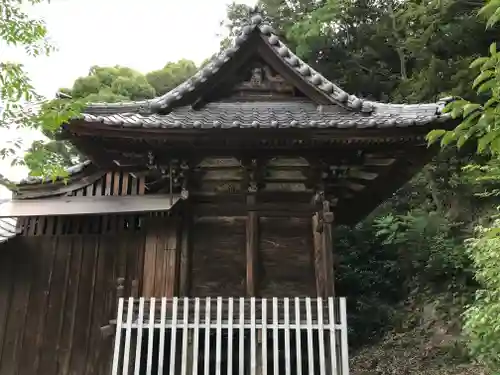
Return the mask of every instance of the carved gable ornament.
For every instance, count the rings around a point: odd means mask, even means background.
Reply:
[[[278,74],[273,72],[273,70],[268,66],[260,63],[253,65],[248,74],[243,81],[238,84],[234,87],[234,92],[243,95],[250,95],[254,94],[258,95],[267,94],[282,94],[293,95],[295,90],[293,85],[289,84],[285,79]]]

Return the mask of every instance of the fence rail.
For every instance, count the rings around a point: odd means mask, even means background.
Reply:
[[[116,332],[112,371],[112,375],[168,374],[173,375],[282,375],[349,375],[348,361],[346,299],[279,298],[266,299],[246,298],[187,298],[136,299],[132,298],[119,300],[116,324]]]

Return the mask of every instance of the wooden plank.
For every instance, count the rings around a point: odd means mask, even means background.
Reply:
[[[330,338],[328,342],[329,346],[329,351],[331,359],[330,364],[331,374],[337,374],[338,372],[337,368],[338,368],[337,350],[336,335],[337,337],[335,325],[336,321],[335,316],[334,301],[333,297],[328,297],[328,306],[329,326]]]
[[[28,306],[28,310],[25,328],[24,342],[21,350],[23,358],[20,365],[19,374],[24,374],[29,375],[37,373],[38,361],[37,351],[41,344],[47,306],[47,298],[49,291],[55,251],[54,241],[50,237],[39,244],[33,243],[29,245],[38,247],[32,255],[32,261],[35,265],[32,270],[33,284],[31,295]]]
[[[136,279],[138,281],[137,286],[138,293],[143,296],[142,292],[143,288],[144,276],[144,260],[146,244],[146,237],[143,230],[135,234],[138,242],[136,257],[137,255],[136,268],[137,268],[136,273],[137,276]]]
[[[267,315],[267,299],[262,297],[261,302],[261,320],[262,328],[261,332],[262,344],[261,348],[262,368],[261,374],[266,375],[268,374],[268,346],[267,348],[268,343],[267,324],[268,320]]]
[[[29,221],[29,225],[27,233],[24,235],[30,236],[34,236],[36,232],[38,217],[33,216],[28,219]],[[15,217],[17,215],[11,215],[11,217]],[[1,205],[0,207],[2,207]]]
[[[189,356],[188,350],[189,328],[189,305],[190,305],[188,297],[183,297],[183,322],[182,339],[182,343],[181,356],[182,354],[181,363],[181,368],[180,375],[187,375],[187,371],[191,364],[192,363],[188,363],[188,360],[193,360],[193,357]],[[196,356],[194,360],[197,361],[197,357]]]
[[[245,319],[244,298],[240,296],[239,301],[239,305],[238,338],[238,370],[239,368],[238,375],[245,375],[245,359],[244,336],[244,325]],[[209,374],[204,374],[207,375]],[[274,374],[277,375],[279,374]]]
[[[85,194],[86,196],[90,196],[101,195],[95,193],[96,189],[95,183],[93,184],[89,184],[85,189]]]
[[[122,332],[123,321],[124,307],[124,299],[120,297],[118,304],[117,314],[116,323],[117,321],[116,328],[116,334],[114,342],[113,361],[111,375],[118,375],[119,371],[121,338]]]
[[[117,172],[113,173],[113,182],[112,195],[116,196],[120,194],[121,188],[120,184],[121,176],[121,172]]]
[[[141,177],[139,180],[138,194],[140,195],[144,195],[145,193],[145,177]]]
[[[255,301],[255,297],[251,297],[250,302],[251,307],[250,320],[251,325],[250,330],[250,375],[256,375],[257,365],[257,348],[256,325],[256,321],[257,319]]]
[[[302,341],[300,325],[301,323],[301,312],[300,299],[296,296],[294,300],[295,314],[295,333],[296,339],[295,343],[296,349],[296,375],[302,375]],[[335,372],[331,375],[337,375]]]
[[[104,195],[108,196],[111,195],[112,189],[111,191],[112,185],[113,172],[107,172],[105,178],[105,184]]]
[[[258,294],[257,286],[258,281],[256,275],[258,263],[259,229],[259,219],[256,211],[252,211],[248,213],[246,224],[246,295],[252,297]],[[250,205],[255,205],[256,201],[256,197],[250,194],[247,198],[247,203]]]
[[[228,313],[227,317],[228,322],[227,335],[228,344],[227,351],[227,375],[233,375],[233,342],[234,344],[233,335],[234,330],[233,327],[233,320],[234,316],[233,313],[234,305],[234,301],[233,297],[229,297],[228,304]]]
[[[93,278],[92,293],[92,309],[89,309],[91,315],[88,333],[89,336],[88,345],[86,349],[87,354],[86,374],[98,374],[99,354],[104,343],[103,342],[99,328],[107,323],[105,312],[106,289],[108,285],[106,282],[106,273],[105,252],[101,236],[96,236],[95,259],[95,266]]]
[[[156,237],[156,251],[155,253],[156,257],[155,261],[154,280],[153,295],[157,297],[165,297],[162,292],[165,290],[166,278],[166,264],[167,260],[166,247],[166,239],[161,230],[161,218],[158,218],[158,231]]]
[[[15,266],[14,259],[14,251],[15,247],[12,245],[13,241],[5,245],[5,247],[0,254],[0,369],[2,368],[3,348],[5,347],[5,343],[7,339],[6,334],[8,327],[7,325],[8,321],[8,314],[10,309],[14,287]],[[19,245],[19,239],[16,239],[16,245]]]
[[[131,191],[130,195],[137,195],[138,193],[138,179],[135,177],[131,175]]]
[[[104,195],[105,181],[103,178],[101,178],[94,183],[94,191],[93,195],[96,196],[100,196]]]
[[[158,226],[157,221],[152,218],[150,218],[147,223],[147,229],[145,241],[144,256],[143,280],[143,284],[142,293],[144,297],[149,298],[155,296],[155,287],[156,259],[158,232]]]
[[[68,197],[61,197],[41,199],[19,200],[12,200],[0,205],[0,217],[26,217],[56,215],[60,216],[71,215],[89,215],[107,213],[132,213],[155,212],[167,211],[171,209],[173,205],[179,201],[180,197],[165,194],[161,195],[127,196]],[[34,227],[30,226],[30,231],[27,235],[32,235],[31,231],[34,231]]]
[[[308,371],[309,375],[315,374],[314,357],[313,335],[312,320],[311,298],[306,297],[305,303],[306,307],[306,313],[307,335],[307,355]]]
[[[115,248],[120,245],[113,234],[100,235],[100,245],[99,245],[103,263],[102,277],[103,283],[100,290],[101,295],[102,313],[98,316],[100,320],[100,326],[108,324],[109,320],[116,318],[117,305],[116,304],[116,289],[117,285],[116,282],[117,276],[115,270],[115,262],[118,252]],[[98,352],[96,362],[96,374],[110,373],[109,362],[111,360],[113,347],[111,341],[103,341],[99,335],[100,344],[99,348],[94,348]]]
[[[172,313],[172,320],[171,318],[172,324],[171,334],[170,349],[170,359],[169,374],[175,374],[176,364],[176,357],[177,350],[176,352],[177,336],[177,329],[178,307],[178,298],[174,296],[173,300]],[[209,375],[206,372],[205,375]]]
[[[93,306],[94,293],[95,273],[97,269],[97,255],[96,251],[97,243],[97,236],[88,235],[84,235],[82,241],[82,262],[80,266],[80,274],[78,282],[76,306],[73,318],[75,322],[73,339],[70,345],[71,354],[70,373],[81,373],[85,371],[87,359],[88,347],[90,339],[90,331]]]
[[[155,304],[156,300],[153,296],[150,300],[149,322],[148,333],[147,359],[146,375],[152,375],[153,357],[153,348],[154,334],[155,312]]]
[[[339,301],[340,305],[340,313],[341,335],[341,360],[342,364],[341,369],[341,375],[349,375],[349,367],[348,344],[348,333],[347,318],[346,305],[346,301],[345,297],[341,297]]]
[[[285,354],[285,375],[291,375],[291,364],[290,331],[290,307],[289,298],[284,298],[283,302],[284,304],[284,332]],[[325,375],[324,373],[320,375]]]
[[[47,217],[39,217],[38,219],[38,223],[35,235],[37,236],[44,235],[45,235],[45,230]]]
[[[34,253],[32,239],[25,241],[29,245],[25,247],[23,254],[21,256],[26,257],[27,261],[23,267],[24,279],[26,286],[23,306],[17,317],[22,323],[16,338],[16,343],[14,355],[14,360],[16,363],[16,374],[18,374],[24,363],[28,359],[26,355],[26,346],[30,347],[30,343],[34,345],[34,338],[31,332],[27,332],[28,317],[30,316],[30,307],[36,309],[34,305],[34,288],[36,287],[37,277],[40,273],[41,270],[37,267],[38,263],[33,260],[39,258],[39,254]],[[32,225],[35,226],[36,218],[33,218]],[[37,231],[33,231],[33,235]]]
[[[121,191],[121,195],[124,196],[129,195],[128,192],[129,180],[130,176],[129,173],[123,172],[122,182]]]
[[[126,330],[125,341],[123,357],[123,370],[122,375],[128,375],[130,367],[131,351],[132,329],[132,320],[134,309],[134,298],[129,296],[128,301],[127,307]]]
[[[19,350],[22,343],[24,329],[26,310],[28,302],[31,281],[30,276],[30,257],[27,253],[16,252],[13,258],[15,266],[13,277],[13,292],[7,320],[5,335],[3,346],[2,357],[0,361],[0,373],[11,374],[16,374],[19,362],[22,356]]]
[[[166,238],[165,249],[166,261],[165,276],[164,274],[165,282],[165,289],[163,292],[165,296],[172,297],[176,294],[178,281],[178,269],[177,265],[178,259],[178,247],[177,245],[178,241],[179,227],[178,229],[179,220],[174,219],[164,221],[168,228],[164,228]]]
[[[275,296],[272,299],[272,338],[273,346],[272,350],[273,354],[273,375],[279,375],[279,344],[278,339],[279,341],[278,324],[279,320],[278,313],[278,300]],[[314,373],[310,373],[311,375]]]
[[[139,301],[139,315],[138,319],[137,340],[135,357],[134,368],[134,375],[140,375],[141,366],[142,348],[144,320],[144,304],[145,300],[142,296]]]
[[[317,300],[317,304],[316,308],[317,308],[318,339],[319,363],[320,371],[320,375],[326,375],[326,368],[325,349],[325,345],[326,337],[324,333],[323,308],[323,301],[320,296]]]
[[[58,350],[59,346],[59,341],[62,334],[63,316],[69,278],[72,252],[71,251],[71,239],[66,236],[58,237],[57,243],[55,245],[56,251],[52,276],[50,291],[44,331],[52,333],[45,335],[38,351],[40,357],[39,374],[56,374],[60,365],[61,360],[61,356]]]
[[[211,304],[211,298],[207,297],[205,300],[205,315],[204,326],[205,324],[204,344],[203,349],[204,347],[203,361],[204,359],[203,366],[203,375],[209,375],[210,348],[210,320],[211,314],[210,310]],[[171,374],[175,373],[172,370],[170,373]]]
[[[72,256],[65,303],[63,310],[63,322],[60,343],[59,341],[58,352],[62,357],[62,373],[69,373],[72,359],[75,330],[77,323],[76,318],[78,306],[78,299],[80,284],[80,280],[82,275],[83,253],[83,238],[80,236],[72,236],[72,240],[71,248]]]

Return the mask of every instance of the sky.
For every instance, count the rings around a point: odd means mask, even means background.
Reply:
[[[31,17],[41,18],[45,21],[51,41],[58,49],[48,57],[29,58],[22,51],[0,45],[0,61],[14,61],[23,63],[38,93],[51,98],[60,87],[71,87],[75,79],[88,73],[91,66],[96,65],[102,66],[123,65],[144,73],[161,68],[168,62],[184,58],[192,60],[198,64],[218,50],[223,30],[219,23],[225,19],[226,6],[233,1],[226,0],[51,0],[50,4],[43,4],[26,8]],[[12,168],[8,160],[0,160],[0,173],[17,182],[27,174],[26,168]],[[32,132],[15,132],[0,128],[0,143],[22,135],[25,144],[29,145],[38,135]],[[238,0],[234,2],[255,5],[256,0]],[[9,197],[10,193],[4,189],[0,189],[0,198]]]

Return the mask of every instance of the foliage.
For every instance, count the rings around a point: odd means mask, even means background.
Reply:
[[[155,89],[156,95],[162,95],[174,88],[189,78],[196,73],[198,68],[196,66],[192,61],[183,59],[177,62],[170,62],[165,65],[163,69],[150,72],[146,76],[148,83]]]
[[[453,144],[458,148],[471,144],[475,145],[477,154],[485,156],[486,162],[481,164],[472,164],[467,167],[467,172],[475,183],[488,183],[486,191],[481,193],[482,197],[498,196],[498,181],[500,177],[499,161],[500,157],[500,119],[499,114],[500,88],[500,54],[497,50],[497,45],[494,41],[489,47],[489,54],[475,59],[470,65],[471,70],[479,71],[472,84],[477,93],[478,100],[474,101],[458,98],[447,105],[445,109],[452,117],[461,120],[460,124],[452,131],[436,130],[427,135],[429,143],[440,141],[442,148]],[[498,234],[500,230],[500,221],[496,219],[492,222],[477,226],[475,236],[468,241],[468,253],[474,264],[476,271],[476,278],[482,287],[476,292],[475,299],[466,311],[464,329],[468,337],[468,345],[472,355],[493,370],[500,371],[500,277],[500,266]],[[493,27],[500,19],[500,1],[490,0],[481,9],[479,14],[487,18],[487,27]],[[492,219],[496,218],[499,214],[493,214]]]
[[[51,109],[42,111],[43,116],[66,116],[54,118],[40,118],[45,124],[62,124],[79,113],[63,107],[72,102],[73,107],[80,104],[79,110],[83,109],[84,103],[97,102],[105,102],[136,101],[153,98],[163,94],[174,88],[195,73],[197,68],[193,62],[188,60],[167,63],[164,68],[144,75],[139,72],[123,66],[104,67],[96,66],[91,67],[87,76],[81,77],[76,80],[71,88],[59,89],[63,94],[71,98],[71,102],[63,99],[55,99],[43,104]],[[67,167],[84,160],[81,154],[71,145],[66,142],[56,140],[58,126],[54,127],[46,125],[43,132],[48,139],[34,142],[23,159],[30,170],[30,174],[35,176],[46,175],[50,176],[56,173],[61,173],[61,167]],[[54,170],[54,166],[59,169]]]
[[[498,68],[498,53],[492,46],[489,57],[477,59],[500,37],[499,30],[490,26],[495,22],[476,17],[484,4],[483,0],[411,0],[382,2],[373,0],[260,0],[259,5],[274,28],[301,57],[349,92],[367,98],[384,101],[417,102],[435,101],[445,96],[463,97],[447,108],[456,119],[465,114],[466,120],[452,132],[441,130],[429,133],[429,142],[441,139],[443,144],[459,143],[459,150],[446,149],[409,183],[357,227],[337,231],[334,253],[338,256],[336,263],[337,292],[348,296],[351,303],[352,340],[357,346],[377,338],[396,327],[398,319],[409,329],[423,342],[412,346],[427,351],[427,340],[434,340],[436,335],[429,333],[429,327],[420,328],[422,306],[440,305],[440,327],[452,326],[459,347],[464,347],[460,331],[460,317],[477,286],[473,276],[478,264],[464,243],[478,223],[488,223],[492,210],[499,205],[498,184],[500,168],[497,157],[493,157],[492,147],[500,147],[500,137],[490,132],[497,127]],[[233,4],[228,10],[228,26],[233,36],[251,10],[247,7]],[[497,0],[491,0],[481,13],[499,19],[500,13],[491,4],[500,4]],[[403,344],[398,335],[400,331],[382,342]],[[472,346],[480,344],[480,331],[477,335],[468,337]],[[479,69],[481,77],[471,86]],[[369,372],[380,371],[369,365]],[[422,355],[420,360],[428,360],[428,354]]]
[[[54,106],[39,105],[44,103],[44,99],[37,93],[24,69],[23,65],[16,62],[0,60],[0,103],[3,108],[0,118],[0,126],[14,128],[29,128],[43,130],[58,128],[64,120],[79,113],[80,103],[68,102]],[[0,44],[8,47],[22,48],[27,55],[35,57],[42,55],[47,55],[54,50],[47,37],[47,30],[44,23],[40,20],[30,18],[26,12],[26,8],[44,2],[41,0],[1,0],[0,5]],[[8,144],[1,152],[2,157],[13,158],[13,164],[22,164],[23,160],[19,155],[25,146],[21,140],[15,140],[12,144]],[[57,155],[49,156],[47,152],[38,148],[32,150],[30,161],[36,165],[40,166],[54,159],[59,159]],[[59,165],[51,164],[37,169],[53,176],[62,174],[63,170]],[[0,180],[2,184],[8,184],[8,180],[1,176]]]
[[[493,369],[500,370],[500,254],[500,236],[500,220],[495,220],[490,227],[478,226],[476,236],[468,241],[468,251],[474,263],[476,270],[476,278],[481,286],[477,291],[474,303],[469,306],[465,314],[465,331],[470,338],[470,345],[471,353],[479,360],[486,363]]]
[[[26,144],[17,139],[5,147],[0,153],[3,158],[13,159],[13,164],[24,164],[28,166],[32,175],[42,175],[54,178],[64,174],[64,168],[76,162],[81,161],[82,157],[71,145],[55,140],[55,136],[60,126],[71,118],[78,117],[87,102],[114,102],[126,100],[142,100],[163,94],[186,79],[196,71],[195,63],[187,60],[167,64],[163,69],[144,75],[129,68],[119,66],[111,67],[91,67],[88,76],[77,79],[71,89],[61,89],[67,96],[49,101],[37,94],[21,63],[0,60],[0,97],[1,109],[0,127],[21,128],[26,127],[39,130],[47,139],[35,141],[22,158]],[[48,38],[47,30],[43,21],[30,18],[26,11],[29,7],[43,2],[43,0],[0,0],[0,44],[23,48],[28,55],[34,56],[47,55],[54,49]],[[0,183],[12,185],[4,177],[0,175]]]
[[[476,102],[460,98],[449,103],[445,109],[453,118],[462,119],[461,123],[452,131],[438,130],[433,131],[427,136],[430,144],[440,139],[441,146],[446,146],[453,143],[459,148],[468,142],[476,142],[478,154],[484,153],[498,157],[500,153],[500,125],[498,105],[500,101],[500,72],[499,68],[500,54],[497,50],[497,45],[495,40],[489,47],[489,55],[476,58],[470,65],[471,70],[479,69],[479,73],[474,80],[472,86],[475,90],[480,101]],[[498,22],[500,13],[500,3],[495,0],[489,0],[479,13],[487,18],[487,26],[492,27]]]
[[[260,0],[259,5],[276,30],[299,55],[349,92],[372,99],[410,102],[433,101],[444,95],[457,95],[472,99],[476,98],[468,83],[475,73],[468,69],[468,64],[500,36],[497,30],[485,30],[485,25],[477,20],[476,13],[482,5],[482,0],[463,1],[459,0],[432,0],[428,1],[412,0],[398,1],[352,0],[325,0],[321,1],[305,0]],[[250,10],[242,5],[234,5],[228,9],[229,26],[235,30]]]

